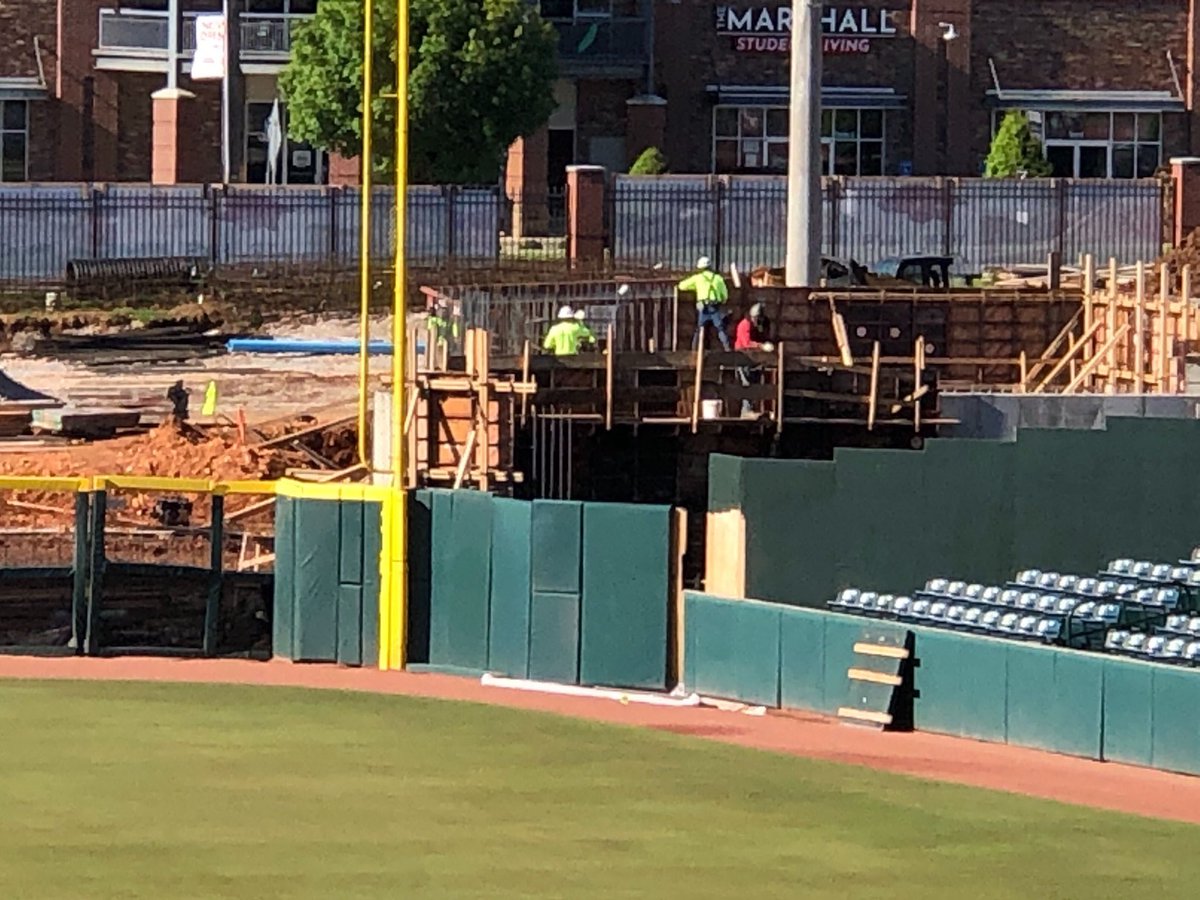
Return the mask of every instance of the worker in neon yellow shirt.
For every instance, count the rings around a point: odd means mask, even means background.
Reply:
[[[543,349],[551,352],[556,356],[569,356],[578,354],[580,335],[579,325],[570,306],[562,306],[559,310],[557,316],[558,322],[548,330],[543,342]]]
[[[728,290],[722,275],[712,271],[711,263],[708,257],[701,257],[697,263],[697,272],[679,283],[678,290],[694,293],[696,297],[697,325],[693,341],[693,348],[697,347],[702,339],[705,325],[712,324],[725,351],[732,348],[724,327],[724,316],[723,307],[728,298]]]

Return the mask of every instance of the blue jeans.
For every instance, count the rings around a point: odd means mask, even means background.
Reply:
[[[692,345],[693,349],[697,348],[703,336],[706,324],[711,324],[716,332],[722,345],[725,350],[731,350],[731,344],[729,338],[724,329],[723,324],[724,317],[721,305],[705,305],[697,307],[697,326]]]

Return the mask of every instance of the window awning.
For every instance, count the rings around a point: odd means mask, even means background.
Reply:
[[[39,100],[46,99],[48,95],[47,87],[35,77],[15,76],[0,77],[0,100]]]
[[[821,92],[821,102],[824,107],[901,109],[906,107],[906,96],[895,92],[893,88],[879,87],[857,87],[823,86]],[[789,90],[786,85],[770,86],[709,84],[706,89],[709,94],[714,96],[717,103],[724,105],[749,106],[787,106],[789,102]]]
[[[994,107],[1046,111],[1111,111],[1182,112],[1186,109],[1184,100],[1167,91],[1119,91],[1036,89],[992,89],[987,92],[987,103]]]

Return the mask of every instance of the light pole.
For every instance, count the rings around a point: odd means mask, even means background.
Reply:
[[[785,281],[788,286],[818,286],[820,279],[822,230],[821,219],[821,165],[820,142],[822,50],[822,3],[818,0],[794,0],[792,21],[790,87]]]

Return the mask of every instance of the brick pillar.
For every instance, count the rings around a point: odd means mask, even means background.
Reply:
[[[198,107],[195,94],[181,89],[163,88],[151,94],[153,109],[151,180],[153,184],[182,184],[203,182],[204,151],[196,146]]]
[[[506,170],[506,191],[513,204],[512,237],[518,241],[524,236],[545,236],[549,229],[548,184],[548,130],[543,127],[532,135],[517,139],[509,149]]]
[[[664,98],[654,95],[639,95],[626,101],[627,109],[627,164],[631,165],[643,151],[651,147],[657,148],[664,153],[667,106],[667,102]]]
[[[913,105],[913,168],[916,175],[978,175],[971,139],[979,112],[971,83],[971,0],[914,0],[910,20],[915,52],[913,89],[910,95]],[[943,22],[953,25],[958,37],[950,41],[944,40]],[[946,146],[944,150],[939,145],[941,136],[939,122],[945,116]],[[944,97],[939,94],[939,83],[944,76],[946,80]]]
[[[567,217],[566,226],[568,258],[572,266],[590,267],[602,264],[605,250],[604,213],[606,178],[604,167],[585,165],[567,166]]]
[[[360,157],[345,157],[331,151],[328,156],[328,184],[332,186],[359,186],[362,182]]]
[[[1170,160],[1172,175],[1174,182],[1174,225],[1173,244],[1178,248],[1193,230],[1200,227],[1200,157],[1177,157]]]

